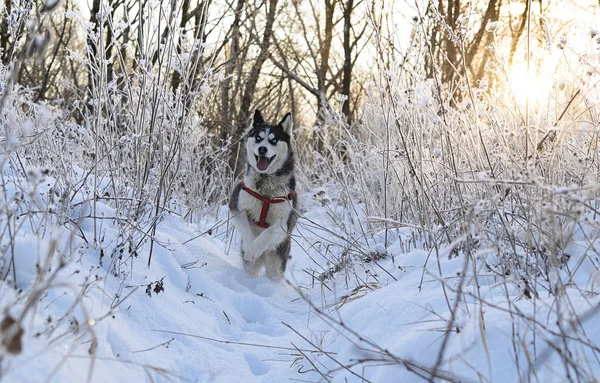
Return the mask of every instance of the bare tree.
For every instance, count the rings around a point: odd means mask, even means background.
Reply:
[[[278,0],[269,0],[264,30],[259,45],[259,52],[248,73],[243,91],[237,118],[237,125],[235,137],[237,139],[241,138],[250,116],[250,111],[254,98],[262,67],[269,55],[269,52],[277,8]],[[239,167],[240,157],[238,156],[239,150],[235,150],[231,157],[233,159],[237,159],[237,163],[232,166],[234,173],[238,171]]]
[[[90,22],[92,26],[92,31],[90,35],[88,35],[87,40],[88,47],[90,60],[92,63],[98,56],[98,51],[97,42],[94,38],[94,36],[98,35],[102,29],[102,28],[99,24],[98,16],[100,11],[101,1],[99,0],[92,0],[92,6],[90,12]],[[94,71],[91,67],[88,72],[87,94],[89,98],[92,93],[92,87],[96,80],[94,78]]]
[[[485,46],[491,44],[491,36],[485,32],[491,21],[498,21],[503,0],[490,0],[484,8],[473,10],[473,6],[469,3],[458,0],[435,0],[430,3],[426,14],[431,22],[428,29],[430,54],[426,60],[426,72],[429,77],[434,77],[434,71],[439,70],[439,78],[441,83],[447,85],[456,102],[463,98],[458,82],[469,77],[469,81],[482,80],[485,74],[485,68],[490,59],[490,53],[486,53]],[[471,22],[469,15],[475,12],[482,13],[483,17],[475,23]],[[473,38],[467,38],[468,31],[474,31]]]
[[[354,4],[354,0],[347,0],[343,7],[344,29],[343,36],[344,58],[342,89],[342,94],[346,96],[347,98],[342,107],[342,111],[349,122],[352,119],[350,106],[351,101],[350,94],[351,90],[352,72],[353,63],[352,62],[352,44],[350,36],[351,28],[351,18]]]
[[[476,62],[475,60],[477,55],[481,53],[482,57],[476,71],[474,65],[471,66],[474,73],[475,79],[483,79],[485,67],[490,58],[490,54],[483,48],[492,44],[492,35],[485,32],[490,22],[499,20],[500,10],[502,4],[502,0],[490,0],[489,2],[482,21],[471,43],[465,53],[466,62],[472,64]]]
[[[248,74],[242,97],[237,119],[238,123],[238,136],[240,135],[250,115],[250,110],[255,93],[262,67],[269,54],[269,49],[271,42],[271,37],[273,33],[273,24],[274,24],[278,0],[269,0],[265,26],[262,38],[259,44],[259,53],[252,66]]]
[[[364,1],[348,0],[343,1],[327,0],[323,2],[309,1],[304,3],[292,2],[292,16],[284,22],[301,32],[300,37],[297,32],[289,32],[277,38],[274,52],[271,56],[271,61],[290,81],[290,92],[293,92],[292,84],[300,87],[302,94],[311,96],[310,104],[315,106],[315,126],[326,126],[328,116],[335,114],[330,105],[331,98],[337,93],[346,96],[341,111],[345,120],[350,123],[353,119],[354,105],[359,96],[353,89],[360,89],[361,81],[355,69],[356,62],[366,45],[368,25],[366,22],[352,22],[357,9]],[[325,134],[318,134],[317,150],[322,151],[328,140],[325,131],[321,131]],[[336,49],[339,45],[343,49]]]
[[[184,7],[181,18],[179,42],[177,46],[177,52],[178,56],[182,52],[183,40],[182,32],[190,20],[194,21],[192,29],[194,38],[194,46],[192,49],[190,60],[186,61],[181,69],[173,72],[172,87],[176,91],[183,85],[182,94],[185,99],[184,103],[186,112],[189,112],[192,108],[193,96],[197,91],[199,80],[198,75],[204,71],[204,67],[202,53],[202,47],[198,42],[206,43],[206,26],[211,0],[199,2],[193,10],[189,11],[189,0],[184,1]]]
[[[8,65],[9,52],[8,52],[10,45],[9,46],[10,35],[9,22],[9,18],[12,12],[12,0],[4,0],[4,6],[2,12],[2,19],[0,25],[0,48],[2,51],[2,61],[4,65]]]
[[[229,33],[230,39],[229,55],[225,64],[224,77],[221,86],[221,100],[220,123],[222,128],[221,133],[222,140],[225,140],[227,136],[233,134],[233,123],[231,99],[232,76],[235,68],[238,63],[239,48],[240,42],[240,27],[245,0],[238,0],[234,9],[234,19]]]

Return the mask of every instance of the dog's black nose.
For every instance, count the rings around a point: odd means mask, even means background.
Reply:
[[[267,152],[267,148],[264,146],[260,146],[258,149],[258,151],[259,155],[264,156]]]

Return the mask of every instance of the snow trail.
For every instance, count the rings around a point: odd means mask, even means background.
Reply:
[[[182,225],[178,218],[170,217],[161,225],[156,237],[162,242],[172,244],[172,251],[160,248],[154,257],[152,268],[166,272],[165,292],[151,297],[150,301],[169,300],[169,313],[146,328],[147,341],[139,348],[148,348],[173,338],[171,349],[181,344],[181,359],[170,350],[170,359],[180,361],[170,365],[180,377],[199,381],[232,382],[240,379],[244,382],[285,382],[295,373],[291,367],[297,354],[291,343],[298,341],[298,337],[282,323],[287,323],[294,327],[305,325],[308,308],[307,304],[299,299],[293,288],[282,283],[275,283],[264,277],[251,277],[245,273],[237,249],[226,255],[223,242],[209,237],[201,237],[182,245],[182,243],[197,235],[189,226]],[[129,310],[130,323],[148,323],[146,318],[165,311],[157,307],[139,305]],[[189,336],[161,332],[168,331],[193,335]],[[207,337],[202,339],[193,336]]]

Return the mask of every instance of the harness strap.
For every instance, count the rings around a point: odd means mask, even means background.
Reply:
[[[242,180],[241,184],[241,188],[249,194],[255,198],[263,202],[260,218],[259,222],[254,221],[256,225],[263,228],[268,228],[269,226],[266,222],[266,220],[270,204],[286,202],[286,201],[291,200],[296,196],[295,190],[285,196],[281,197],[270,198],[266,197],[247,187]]]

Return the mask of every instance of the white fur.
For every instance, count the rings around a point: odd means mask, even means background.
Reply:
[[[287,225],[283,226],[276,226],[272,225],[266,229],[259,235],[258,235],[244,254],[244,258],[248,261],[253,261],[255,260],[269,250],[275,250],[278,245],[285,240],[286,236]]]
[[[267,251],[275,249],[287,237],[287,220],[292,211],[292,206],[291,201],[287,201],[280,203],[270,204],[266,219],[270,226],[266,230],[249,221],[259,222],[262,210],[263,202],[242,190],[239,196],[238,202],[239,210],[243,212],[234,218],[235,227],[239,230],[242,239],[242,243],[244,254],[244,258],[249,261],[254,261]],[[292,191],[286,189],[284,185],[266,184],[262,187],[270,192],[264,196],[271,198],[284,196]],[[248,188],[255,189],[256,181],[256,175],[253,174],[244,176],[244,182]]]
[[[246,213],[243,209],[240,213],[236,214],[233,218],[233,223],[238,231],[241,238],[242,244],[242,251],[247,252],[249,247],[253,242],[256,237],[256,235],[252,229],[253,226],[249,220]]]

